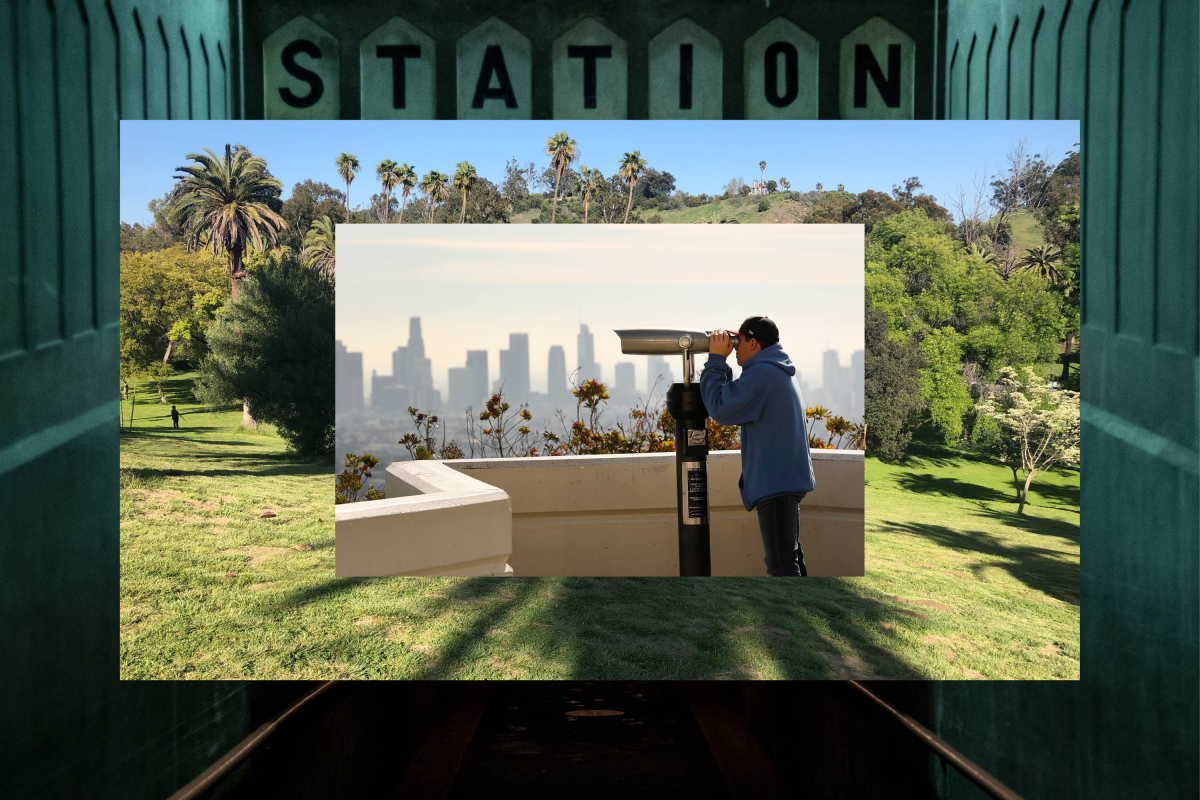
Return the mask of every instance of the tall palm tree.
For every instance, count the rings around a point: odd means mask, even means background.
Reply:
[[[433,169],[421,179],[420,187],[428,198],[429,202],[428,222],[433,223],[437,202],[445,199],[449,192],[448,176]]]
[[[403,224],[405,205],[411,189],[417,186],[417,175],[414,168],[406,163],[402,163],[397,169],[398,180],[398,184],[401,188],[402,194],[402,202],[399,222]]]
[[[301,254],[302,259],[325,279],[332,282],[335,274],[335,233],[334,224],[330,216],[326,215],[313,221],[304,239],[304,247]]]
[[[763,175],[764,177],[766,164],[768,163],[764,160],[760,160],[759,164],[760,168],[760,184],[764,184]]]
[[[1019,263],[1018,269],[1024,271],[1031,271],[1043,277],[1052,284],[1056,285],[1060,282],[1061,276],[1055,265],[1061,263],[1062,251],[1044,243],[1034,248],[1027,249],[1027,254]]]
[[[590,202],[590,197],[600,176],[600,169],[593,169],[581,165],[580,170],[581,180],[580,185],[580,189],[582,196],[584,211],[584,224],[588,224],[588,213]]]
[[[185,156],[195,164],[176,168],[177,182],[172,192],[169,221],[184,230],[190,245],[204,244],[215,255],[226,253],[231,284],[231,301],[237,300],[245,273],[243,255],[250,244],[257,249],[278,248],[279,233],[287,227],[286,221],[269,207],[269,202],[277,200],[283,184],[268,173],[265,159],[251,155],[249,150],[226,144],[224,158],[218,158],[207,148],[204,154],[191,153]],[[258,428],[251,414],[247,402],[243,400],[243,428]]]
[[[393,161],[389,159],[385,159],[377,166],[376,173],[380,180],[385,197],[384,218],[386,224],[390,210],[390,199],[394,188],[399,181],[398,165]]]
[[[460,216],[460,223],[465,223],[467,198],[470,190],[477,180],[478,177],[475,168],[466,161],[462,161],[457,165],[456,172],[453,178],[453,186],[462,192],[462,206]]]
[[[789,181],[784,177],[779,178],[779,185],[785,192],[790,190],[791,185]]]
[[[619,174],[629,182],[629,197],[623,223],[627,224],[632,204],[633,191],[642,170],[646,165],[646,161],[640,158],[640,150],[624,153],[620,165]]]
[[[349,220],[350,211],[349,196],[350,185],[356,172],[360,170],[360,164],[357,158],[351,154],[344,152],[336,159],[336,163],[340,176],[344,179],[346,186],[346,202],[347,220]]]
[[[244,149],[235,150],[227,143],[224,158],[218,158],[207,148],[203,154],[190,153],[186,156],[194,165],[178,167],[169,220],[186,231],[189,243],[194,246],[202,242],[215,255],[226,254],[231,282],[231,299],[236,300],[245,274],[243,263],[244,254],[250,245],[260,250],[278,247],[279,233],[287,227],[287,222],[267,205],[278,196],[283,184],[268,173],[265,160]]]
[[[576,141],[570,138],[566,132],[559,132],[546,140],[546,154],[550,156],[551,166],[555,168],[556,179],[555,184],[554,200],[552,210],[552,225],[556,219],[556,211],[562,174],[567,167],[578,159],[579,155]]]

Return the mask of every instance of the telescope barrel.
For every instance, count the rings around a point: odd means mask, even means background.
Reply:
[[[681,355],[686,351],[697,353],[707,353],[709,349],[709,338],[712,331],[678,329],[629,329],[613,331],[620,337],[622,354],[631,355]]]

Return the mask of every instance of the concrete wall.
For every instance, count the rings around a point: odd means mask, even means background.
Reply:
[[[445,465],[504,491],[512,503],[512,552],[509,562],[518,576],[678,576],[678,554],[674,453],[653,454],[457,460]],[[864,567],[864,464],[862,451],[813,451],[817,488],[801,502],[800,537],[810,575],[862,576]],[[739,450],[710,453],[709,473],[712,567],[714,576],[766,576],[756,513],[744,510],[737,486],[741,466]]]
[[[502,491],[446,467],[441,461],[395,462],[386,469],[386,499],[339,505],[335,512],[335,572],[337,576],[432,576],[436,575],[501,576],[512,573],[505,563],[512,549],[512,526],[508,496]]]

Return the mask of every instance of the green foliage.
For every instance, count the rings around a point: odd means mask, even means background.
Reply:
[[[465,221],[472,224],[495,223],[509,223],[513,211],[513,206],[510,200],[498,190],[495,184],[484,178],[475,177],[467,193]],[[454,186],[446,194],[445,201],[434,214],[434,222],[439,223],[459,222],[462,218],[463,192],[461,188]],[[421,221],[418,214],[410,215],[410,221]]]
[[[1067,390],[1051,391],[1031,366],[1020,371],[1007,367],[1002,370],[995,390],[986,392],[975,408],[979,419],[975,429],[975,439],[981,450],[993,460],[1012,469],[1017,494],[1018,514],[1023,513],[1030,485],[1036,476],[1056,466],[1078,465],[1079,461],[1080,427],[1079,393]],[[1023,482],[1018,471],[1025,472]]]
[[[757,212],[762,213],[770,210],[770,205],[766,199],[759,200],[756,208]]]
[[[182,245],[176,244],[168,248],[145,253],[123,252],[120,256],[120,359],[126,372],[143,370],[166,356],[170,347],[186,346],[191,356],[198,357],[204,354],[207,332],[218,311],[229,297],[229,284],[224,265],[207,252],[188,253]]]
[[[229,305],[209,332],[210,355],[202,364],[197,394],[211,405],[234,398],[244,398],[254,419],[273,424],[294,451],[303,455],[332,454],[334,445],[334,287],[314,271],[287,257],[272,261],[248,278],[239,297]]]
[[[295,252],[300,252],[304,245],[303,240],[316,219],[327,217],[336,225],[347,221],[344,193],[325,183],[307,180],[294,184],[290,197],[283,203],[281,215],[288,224],[280,242]]]
[[[933,424],[942,434],[946,444],[951,445],[963,437],[963,418],[971,409],[973,404],[966,385],[959,374],[962,358],[962,353],[959,334],[949,327],[944,327],[928,334],[921,342],[921,348],[925,356],[926,367],[921,370],[920,385],[920,396],[928,406]]]
[[[314,221],[304,238],[304,246],[301,257],[308,266],[318,272],[325,280],[333,281],[335,273],[335,226],[330,217],[324,216]]]
[[[369,453],[360,456],[347,452],[344,462],[344,470],[335,479],[335,505],[366,500],[386,499],[385,491],[370,487],[368,481],[372,476],[371,470],[379,465],[379,460]],[[364,484],[368,485],[364,495],[360,497]]]
[[[912,437],[912,419],[923,406],[920,394],[920,372],[925,365],[922,350],[912,341],[901,343],[889,335],[887,313],[873,305],[871,295],[867,294],[864,332],[865,344],[864,417],[866,424],[865,446],[868,453],[886,460],[901,460]]]

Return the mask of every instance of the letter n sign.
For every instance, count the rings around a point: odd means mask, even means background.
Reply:
[[[303,15],[293,19],[263,41],[264,119],[338,119],[340,115],[339,86],[339,43],[334,37]]]
[[[840,45],[839,110],[842,119],[914,119],[915,44],[912,38],[880,17],[874,17],[843,38]]]
[[[418,29],[399,17],[393,17],[362,40],[360,44],[361,119],[435,119],[435,80],[436,48],[434,40]]]
[[[818,42],[814,37],[786,19],[775,18],[746,41],[744,52],[744,83],[746,95],[745,115],[747,119],[818,119]]]
[[[531,62],[532,49],[529,39],[497,18],[492,16],[457,42],[456,58],[457,78],[457,115],[459,119],[532,119]]]
[[[555,41],[552,55],[553,117],[560,120],[579,119],[625,119],[627,115],[627,53],[625,41],[594,19],[584,19]]]

